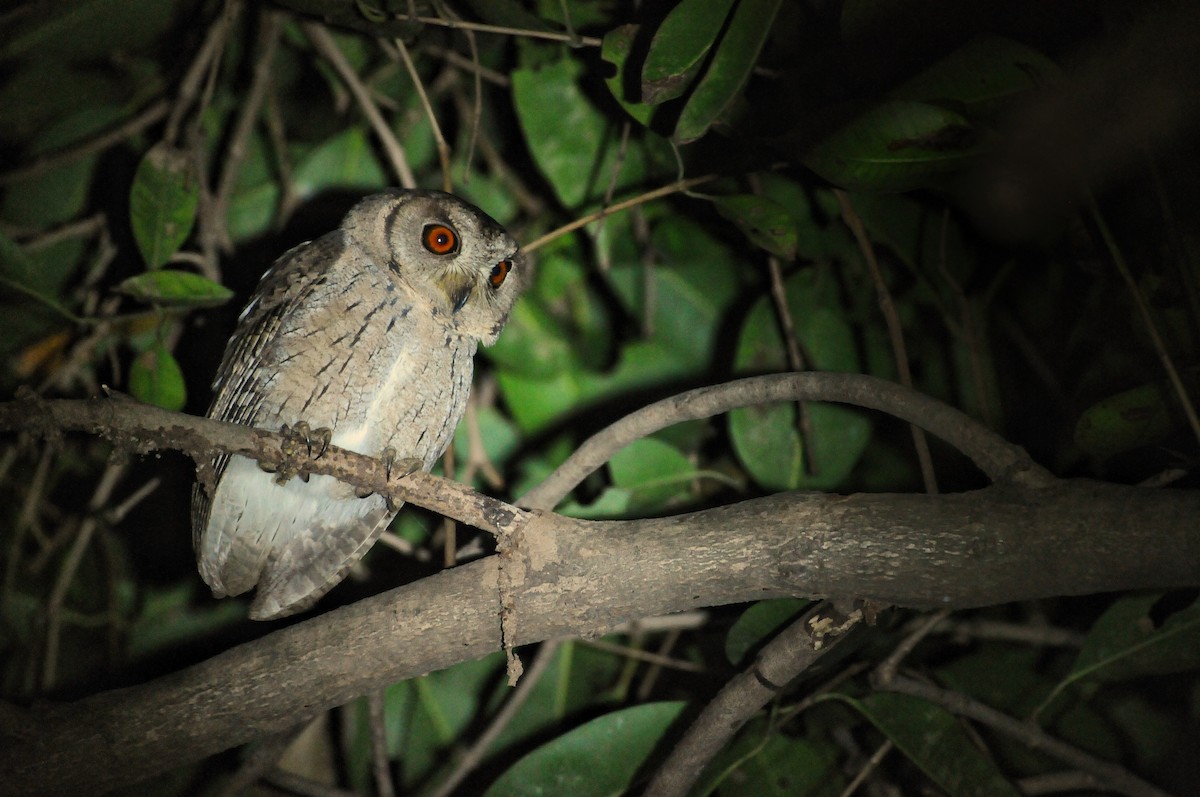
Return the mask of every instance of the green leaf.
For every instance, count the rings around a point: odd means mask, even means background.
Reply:
[[[643,126],[648,126],[656,109],[653,105],[645,104],[635,97],[630,97],[629,80],[626,71],[629,55],[639,28],[635,25],[624,25],[610,30],[604,37],[601,48],[601,60],[615,65],[615,72],[604,80],[612,95],[627,113]]]
[[[608,464],[614,486],[632,491],[634,498],[631,508],[636,509],[659,505],[687,491],[687,486],[697,475],[696,467],[685,455],[672,445],[654,438],[642,438],[627,446],[612,457]]]
[[[797,223],[792,213],[785,207],[767,197],[744,194],[714,198],[714,203],[721,215],[735,223],[755,245],[785,260],[793,260],[796,256],[798,241]]]
[[[726,637],[725,648],[727,659],[736,666],[743,664],[746,656],[751,650],[757,649],[786,625],[794,621],[813,602],[806,599],[782,598],[784,599],[766,600],[754,604],[741,615],[730,629]]]
[[[654,251],[661,253],[664,262],[648,274],[635,258],[614,264],[606,276],[630,318],[644,319],[654,342],[671,353],[659,366],[677,367],[684,373],[709,367],[720,340],[720,321],[739,292],[740,273],[737,253],[700,225],[678,216],[671,216],[656,225],[651,239]]]
[[[193,170],[192,161],[187,152],[172,147],[165,142],[159,142],[146,153],[139,164],[130,193],[130,217],[135,239],[148,268],[155,269],[166,263],[189,235],[195,220],[199,196],[199,185]]]
[[[281,192],[265,136],[256,131],[247,139],[245,158],[237,176],[235,187],[229,202],[226,217],[227,230],[233,241],[241,241],[266,233],[275,219]]]
[[[995,36],[984,36],[975,39],[929,67],[891,92],[891,98],[927,102],[950,103],[972,117],[994,113],[1004,107],[1012,98],[1044,86],[1061,75],[1061,71],[1055,63],[1039,52],[1009,39]]]
[[[733,4],[733,0],[682,0],[665,18],[652,39],[643,65],[641,80],[642,101],[653,105],[681,96],[699,69],[702,61],[720,35],[721,29]]]
[[[131,367],[129,378],[129,388],[132,395],[140,401],[173,411],[180,411],[186,403],[186,388],[181,368],[172,354],[161,344],[155,344],[136,358]]]
[[[384,173],[363,128],[353,127],[328,139],[315,148],[298,164],[293,177],[296,192],[301,197],[310,197],[323,190],[331,188],[383,188],[386,184]]]
[[[842,695],[831,695],[857,709],[893,742],[900,751],[951,797],[1016,797],[1019,793],[1001,774],[994,765],[973,743],[955,717],[940,707],[919,698],[893,693],[878,693],[861,700]]]
[[[128,627],[124,653],[133,661],[164,653],[245,621],[244,608],[236,601],[203,601],[196,605],[194,585],[181,580],[177,585],[147,585],[140,597],[140,609],[134,622]]]
[[[729,428],[734,448],[744,467],[762,486],[772,490],[832,489],[844,482],[869,440],[870,422],[860,411],[838,405],[808,403],[811,424],[809,457],[815,472],[807,472],[794,402],[736,409],[730,413]],[[804,269],[785,282],[787,305],[798,339],[809,358],[808,369],[844,372],[859,372],[859,362],[854,333],[844,316],[832,279],[821,280],[818,269]],[[742,326],[735,355],[735,366],[740,374],[786,372],[789,368],[775,305],[765,296],[756,303]]]
[[[534,434],[545,429],[558,419],[579,408],[582,392],[579,373],[568,371],[546,378],[530,377],[509,371],[501,371],[496,375],[505,399],[505,404],[520,427],[527,434]]]
[[[1074,432],[1075,443],[1087,454],[1102,458],[1109,457],[1158,442],[1175,428],[1178,420],[1175,416],[1176,400],[1168,384],[1163,382],[1144,385],[1108,397],[1094,404],[1082,413]]]
[[[507,770],[486,792],[486,797],[541,797],[545,795],[571,795],[575,797],[608,797],[621,793],[630,786],[633,778],[685,705],[681,702],[662,702],[640,705],[607,714],[574,729],[528,754]]]
[[[589,367],[599,370],[611,360],[612,331],[605,306],[595,290],[584,264],[586,256],[573,238],[553,243],[540,257],[533,284],[515,307],[503,334],[495,344],[485,350],[489,358],[509,372],[537,378],[551,377],[564,371]]]
[[[759,723],[765,727],[748,726],[747,731],[740,734],[735,742],[715,758],[712,766],[706,768],[697,788],[689,793],[695,797],[710,794],[723,784],[720,795],[752,795],[756,797],[835,797],[844,793],[845,779],[839,770],[842,755],[833,743],[816,738],[795,738]]]
[[[1086,681],[1109,683],[1147,676],[1191,671],[1200,668],[1200,600],[1170,615],[1160,626],[1150,617],[1156,604],[1163,598],[1161,593],[1134,595],[1117,599],[1093,625],[1070,673],[1056,688],[1046,703],[1068,686]]]
[[[11,292],[29,297],[74,323],[80,321],[72,312],[47,293],[47,290],[53,290],[58,286],[48,286],[44,285],[47,269],[41,269],[27,253],[4,233],[0,231],[0,294]]]
[[[606,487],[597,498],[585,505],[572,500],[564,501],[555,511],[569,517],[583,519],[596,519],[603,520],[628,517],[632,511],[633,497],[632,491],[625,488],[611,487]]]
[[[595,714],[597,706],[609,705],[614,698],[612,685],[620,684],[623,662],[620,657],[577,642],[565,640],[559,644],[553,661],[535,686],[522,708],[497,738],[491,749],[496,752],[520,744],[528,744],[539,735],[545,738],[555,729],[561,729],[565,719],[585,711]],[[506,683],[498,682],[491,706],[497,711],[511,691]]]
[[[170,269],[161,269],[128,278],[118,285],[116,290],[145,303],[168,307],[197,308],[219,306],[233,297],[233,291],[202,276],[189,272]]]
[[[699,139],[732,103],[749,78],[765,43],[782,0],[740,0],[727,29],[708,68],[687,100],[676,126],[673,137],[678,143],[687,143]]]
[[[562,204],[569,208],[578,208],[587,201],[600,198],[611,182],[613,169],[619,166],[620,170],[616,183],[617,188],[640,181],[645,171],[642,147],[632,141],[626,149],[623,160],[619,159],[620,137],[614,124],[596,109],[579,84],[583,66],[573,59],[563,59],[549,65],[515,70],[511,75],[513,100],[521,126],[536,163],[551,185]]]
[[[854,190],[901,191],[937,184],[937,180],[973,161],[983,151],[980,134],[962,114],[933,104],[896,100],[883,102],[816,145],[804,159],[804,164],[822,177],[839,186]]]

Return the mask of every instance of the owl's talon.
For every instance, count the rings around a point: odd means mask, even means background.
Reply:
[[[283,424],[279,432],[286,437],[280,447],[284,460],[278,467],[268,466],[260,464],[260,468],[269,473],[275,473],[275,483],[282,485],[294,477],[299,476],[306,484],[309,480],[309,474],[300,460],[314,460],[322,456],[328,450],[333,432],[325,426],[314,431],[305,421],[299,421],[293,425]],[[320,444],[317,453],[313,455],[313,445],[314,437]],[[303,443],[303,450],[299,447]]]
[[[389,481],[395,478],[403,478],[421,469],[424,463],[421,459],[414,457],[399,458],[395,449],[389,446],[382,452],[381,457],[385,464],[386,476]]]
[[[332,431],[329,427],[323,427],[315,431],[314,435],[321,444],[317,453],[313,458],[314,460],[319,459],[327,452],[331,443]]]

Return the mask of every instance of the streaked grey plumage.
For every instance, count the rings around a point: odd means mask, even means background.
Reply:
[[[526,278],[514,241],[495,221],[469,203],[440,192],[397,190],[366,197],[349,212],[338,230],[288,251],[267,271],[239,320],[213,384],[215,393],[209,417],[275,430],[302,422],[331,431],[331,444],[376,457],[389,448],[398,458],[427,471],[444,452],[465,409],[477,343],[494,343]],[[336,584],[365,553],[396,513],[381,496],[356,497],[353,487],[324,475],[280,482],[252,461],[238,456],[217,458],[211,493],[198,484],[192,498],[193,541],[200,573],[217,598],[258,588],[249,615],[255,619],[273,619],[307,609]]]

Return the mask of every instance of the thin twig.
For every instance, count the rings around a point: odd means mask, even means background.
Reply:
[[[507,75],[489,68],[462,55],[453,49],[433,44],[425,44],[422,49],[430,54],[443,58],[452,65],[471,72],[477,77],[499,87],[507,89],[511,86],[511,80]]]
[[[984,372],[977,323],[970,303],[958,280],[951,273],[948,265],[947,246],[950,212],[947,207],[943,212],[940,234],[938,263],[939,271],[948,286],[957,304],[961,315],[960,330],[969,355],[973,383],[980,412],[986,423],[995,426],[997,422],[997,415],[991,405],[991,398],[984,380]]]
[[[604,41],[598,38],[551,31],[539,31],[473,22],[421,16],[411,17],[405,16],[404,19],[429,25],[488,33],[549,40],[568,43],[575,46],[600,47]]]
[[[375,774],[376,794],[380,797],[394,797],[395,793],[387,747],[385,714],[386,700],[386,689],[376,689],[369,692],[366,698],[368,706],[368,713],[374,776]]]
[[[396,38],[394,42],[399,55],[417,92],[419,100],[430,123],[441,165],[443,191],[450,192],[453,188],[450,149],[441,130],[439,123],[419,74],[404,42],[401,38]]]
[[[545,212],[545,204],[539,194],[528,187],[516,169],[510,168],[488,136],[480,136],[477,142],[479,150],[491,173],[500,179],[517,203],[530,218],[538,218]],[[455,91],[452,95],[456,104],[456,109],[460,116],[468,116],[471,112],[460,92]]]
[[[103,472],[87,508],[88,514],[77,531],[71,547],[63,562],[45,609],[46,623],[45,649],[40,684],[41,692],[50,691],[55,685],[58,663],[59,637],[63,616],[63,608],[68,590],[82,561],[85,552],[97,527],[97,513],[108,501],[113,491],[127,470],[127,465],[110,463]]]
[[[282,29],[282,15],[276,11],[265,8],[261,14],[262,25],[256,47],[258,55],[253,71],[249,90],[245,92],[238,117],[231,131],[220,178],[209,207],[210,220],[204,229],[212,239],[211,245],[227,250],[231,247],[226,221],[229,204],[243,163],[248,150],[248,142],[257,123],[272,81],[274,59]],[[211,279],[219,281],[219,275],[205,274]]]
[[[176,99],[166,124],[163,139],[171,147],[178,141],[184,118],[195,102],[201,90],[202,81],[211,74],[209,67],[223,49],[224,42],[235,15],[240,9],[240,3],[227,2],[223,7],[219,16],[210,26],[199,50],[187,69],[176,93]]]
[[[482,82],[484,75],[484,69],[481,64],[477,42],[474,31],[465,28],[462,33],[467,42],[471,55],[470,61],[474,87],[472,105],[469,128],[470,132],[464,158],[463,175],[463,184],[468,183],[470,178],[471,166],[479,137],[483,108],[483,95]],[[452,9],[447,6],[440,10],[449,17],[461,21],[461,17]]]
[[[380,141],[386,155],[402,187],[411,189],[416,188],[417,183],[409,165],[402,146],[381,113],[370,93],[337,45],[332,36],[324,26],[313,22],[304,22],[302,28],[314,47],[338,74],[355,99]]]
[[[525,675],[484,731],[461,757],[452,773],[437,788],[429,797],[449,797],[463,780],[482,763],[496,738],[509,726],[519,710],[529,698],[533,690],[547,671],[560,647],[560,641],[552,640],[543,643]]]
[[[704,672],[706,668],[702,665],[665,655],[648,651],[633,647],[607,642],[601,639],[584,639],[579,642],[589,647],[614,654],[623,657],[685,672]]]
[[[844,221],[851,230],[862,252],[875,285],[878,302],[887,326],[900,381],[905,387],[912,388],[913,382],[901,323],[877,260],[874,249],[867,235],[861,219],[854,210],[846,193],[839,189],[833,189],[841,209]],[[931,495],[937,494],[938,489],[929,448],[923,430],[914,424],[910,426],[926,492]]]
[[[303,722],[281,732],[270,735],[252,747],[242,761],[237,770],[223,785],[220,797],[238,797],[251,792],[253,785],[273,771],[278,762],[301,734],[318,719],[311,722]]]
[[[887,755],[894,748],[894,744],[889,738],[875,751],[864,766],[856,773],[854,777],[838,797],[850,797],[870,774],[875,770]]]
[[[457,524],[452,518],[443,517],[441,521],[441,529],[443,537],[443,567],[448,568],[453,567],[457,561]],[[451,480],[455,480],[455,458],[453,444],[447,448],[442,457],[443,472],[444,477]]]
[[[20,242],[22,249],[31,252],[51,246],[61,241],[77,237],[89,237],[103,230],[107,222],[107,217],[103,212],[70,222],[49,230],[41,231],[35,236]]]
[[[767,258],[773,301],[784,337],[790,370],[798,372],[808,370],[807,360],[801,349],[801,345],[787,300],[786,292],[783,282],[781,264],[778,258],[772,255]],[[810,409],[807,402],[797,402],[798,426],[801,443],[801,449],[805,471],[810,476],[816,476],[821,472],[813,443],[815,438]]]
[[[1127,286],[1150,337],[1156,353],[1166,372],[1196,439],[1200,442],[1200,419],[1161,336],[1142,292],[1132,275],[1122,253],[1106,223],[1093,196],[1089,191],[1088,196],[1089,210],[1114,263]]]
[[[977,721],[999,732],[1019,740],[1031,749],[1042,752],[1080,770],[1090,773],[1099,778],[1105,788],[1121,792],[1132,797],[1171,797],[1167,793],[1134,775],[1123,767],[1097,758],[1050,735],[1034,724],[1020,721],[958,692],[942,689],[906,676],[897,676],[886,684],[879,684],[879,689],[910,695],[933,703],[956,715]]]
[[[265,121],[277,172],[280,194],[273,223],[276,229],[282,229],[300,201],[296,191],[292,175],[293,171],[282,114],[274,84],[272,84],[266,103]]]
[[[654,660],[647,669],[638,686],[635,698],[640,702],[648,700],[666,665]],[[663,635],[657,654],[649,654],[651,655],[674,661],[680,661],[670,657],[669,653],[678,643],[683,634],[678,630],[672,630]]]
[[[686,191],[695,186],[717,179],[720,175],[710,174],[679,181],[627,199],[582,217],[547,233],[522,247],[525,253],[531,252],[560,237],[607,216],[672,194]]]
[[[611,204],[627,154],[629,140],[632,126],[627,120],[622,126],[621,138],[602,201],[602,207],[606,207]],[[605,248],[597,246],[598,258],[598,265],[601,272],[607,272],[610,267],[609,251]],[[599,221],[589,235],[595,245],[597,244],[602,233],[606,222],[606,218]]]
[[[481,384],[469,395],[464,420],[466,427],[468,442],[468,460],[461,477],[462,481],[470,483],[476,473],[480,473],[491,489],[498,490],[504,487],[505,480],[487,454],[479,421],[479,405],[490,406],[495,400],[495,383],[493,379],[481,380]]]
[[[162,120],[170,110],[170,105],[165,99],[154,103],[130,119],[100,135],[75,145],[52,151],[39,157],[29,164],[0,174],[0,186],[5,185],[39,175],[45,172],[104,150],[115,144],[139,133]]]
[[[927,617],[916,630],[906,636],[877,668],[877,676],[881,682],[887,683],[895,678],[901,662],[908,656],[920,641],[933,632],[934,628],[947,618],[950,614],[950,610],[941,610]]]
[[[955,642],[966,643],[977,640],[1001,641],[1043,647],[1057,647],[1075,649],[1081,648],[1086,638],[1084,634],[1066,629],[1034,624],[1022,624],[981,619],[949,620],[938,623],[932,633],[947,635]],[[922,625],[925,618],[915,618],[910,627],[914,632]]]

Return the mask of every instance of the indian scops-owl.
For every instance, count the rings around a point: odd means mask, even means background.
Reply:
[[[451,195],[434,191],[395,190],[366,197],[353,207],[337,230],[287,252],[267,271],[240,317],[215,379],[210,417],[278,431],[285,425],[328,431],[327,442],[367,455],[394,457],[407,470],[429,470],[447,447],[466,407],[477,343],[491,344],[497,338],[526,277],[516,243],[497,222],[475,207]],[[214,461],[215,487],[196,486],[192,502],[193,540],[200,573],[217,598],[257,589],[249,614],[253,619],[273,619],[307,609],[342,579],[351,566],[362,557],[396,513],[380,495],[357,497],[354,487],[324,475],[284,480],[245,457],[224,455]]]

